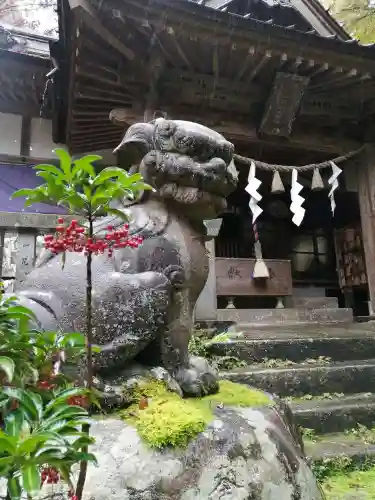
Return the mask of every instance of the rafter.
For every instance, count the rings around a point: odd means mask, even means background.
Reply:
[[[100,21],[92,8],[86,0],[68,0],[72,11],[76,13],[81,20],[90,28],[94,30],[97,34],[120,53],[130,60],[135,60],[135,52],[129,48],[108,30]]]
[[[251,83],[258,74],[263,68],[264,66],[268,64],[272,57],[272,51],[267,50],[261,60],[252,71],[248,78],[247,77],[246,82],[247,84]]]

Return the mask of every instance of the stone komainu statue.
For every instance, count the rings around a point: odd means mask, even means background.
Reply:
[[[133,164],[131,172],[139,171],[155,192],[146,191],[139,201],[125,207],[131,219],[131,232],[142,236],[145,242],[137,249],[121,249],[111,258],[101,255],[93,259],[93,311],[94,341],[102,350],[95,358],[95,372],[106,380],[113,379],[134,360],[145,364],[164,367],[179,385],[183,393],[197,396],[217,390],[217,377],[204,360],[188,357],[188,345],[193,325],[193,310],[206,281],[208,273],[208,259],[205,248],[206,233],[204,221],[218,216],[226,207],[225,197],[234,190],[236,183],[236,172],[233,161],[234,147],[219,134],[199,124],[183,121],[158,119],[150,123],[139,123],[130,127],[118,149],[126,149]],[[63,270],[59,256],[46,255],[23,283],[20,295],[22,302],[34,311],[42,327],[47,330],[85,331],[85,257],[69,253]],[[105,230],[108,225],[121,225],[123,221],[107,217],[96,221],[95,232]]]

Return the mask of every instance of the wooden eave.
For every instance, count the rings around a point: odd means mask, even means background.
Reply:
[[[314,26],[316,26],[316,30],[319,35],[323,36],[323,33],[319,29],[320,23],[326,29],[328,30],[329,34],[335,36],[341,40],[346,41],[351,39],[350,35],[346,31],[334,18],[323,6],[318,0],[290,0],[295,9],[299,11],[305,18],[309,22]],[[303,11],[299,2],[307,9],[307,12],[302,14]]]
[[[51,63],[49,59],[33,56],[24,53],[14,52],[4,49],[0,49],[0,111],[4,112],[21,114],[35,117],[39,116],[46,83],[46,75],[51,67]]]
[[[208,8],[186,0],[149,0],[141,3],[134,0],[108,0],[101,2],[99,11],[96,1],[71,0],[74,7],[65,15],[64,26],[69,28],[70,38],[63,40],[66,57],[69,53],[69,69],[68,96],[60,109],[67,109],[65,137],[59,137],[58,141],[65,141],[74,153],[116,147],[126,126],[135,121],[143,119],[145,103],[155,71],[155,60],[162,57],[164,64],[158,83],[158,109],[173,117],[197,120],[214,127],[235,141],[268,143],[266,138],[259,136],[259,126],[277,72],[285,72],[308,80],[290,138],[285,144],[292,147],[321,150],[331,154],[359,146],[362,140],[362,124],[372,116],[367,110],[374,109],[375,83],[375,52],[373,48],[332,38],[327,38],[261,22]],[[122,129],[109,120],[109,113],[116,108],[122,111]],[[311,144],[312,135],[316,144]]]

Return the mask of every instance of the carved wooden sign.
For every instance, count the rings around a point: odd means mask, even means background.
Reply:
[[[289,137],[291,133],[294,119],[301,102],[305,89],[309,82],[309,78],[293,74],[279,72],[276,75],[271,93],[267,102],[259,130],[260,133],[274,136]]]
[[[287,296],[292,295],[292,287],[291,264],[289,260],[276,260],[264,259],[269,270],[270,278],[265,280],[254,280],[252,277],[255,263],[255,259],[220,258],[216,258],[216,279],[217,295],[234,296],[244,295],[249,296]]]

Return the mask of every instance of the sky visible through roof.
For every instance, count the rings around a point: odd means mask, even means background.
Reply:
[[[7,27],[15,27],[19,29],[41,35],[57,36],[57,28],[58,24],[57,15],[55,11],[57,3],[53,0],[0,0],[0,25],[4,25]]]

